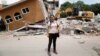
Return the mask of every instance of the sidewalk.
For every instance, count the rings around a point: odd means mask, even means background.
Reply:
[[[19,41],[18,38],[19,37],[14,37],[10,39],[6,39],[4,40],[0,39],[0,56],[48,56],[47,53],[47,49],[48,39],[45,35],[41,35],[39,36],[21,36]],[[76,39],[73,38],[73,36],[62,35],[59,39],[58,37],[57,46],[58,55],[56,55],[52,52],[51,51],[52,56],[94,56],[95,55],[96,56],[95,53],[92,53],[82,47],[81,44],[78,43]]]

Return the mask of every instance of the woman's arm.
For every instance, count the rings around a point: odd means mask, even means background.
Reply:
[[[47,36],[49,33],[49,27],[47,27]]]
[[[57,23],[58,27],[57,25],[58,31],[60,34],[61,26],[59,22],[58,21]]]
[[[50,23],[48,23],[47,26],[47,35],[49,38],[49,33],[50,27]]]

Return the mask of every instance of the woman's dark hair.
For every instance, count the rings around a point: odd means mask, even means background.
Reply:
[[[58,19],[56,16],[55,18],[56,22]]]
[[[52,17],[56,18],[53,20],[58,20],[58,18],[53,15],[51,15],[50,18]]]

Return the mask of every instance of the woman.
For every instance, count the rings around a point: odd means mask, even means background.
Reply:
[[[48,24],[48,32],[47,30],[48,34],[49,41],[48,46],[48,52],[50,52],[52,41],[53,43],[53,51],[56,55],[57,54],[56,47],[56,41],[58,36],[59,38],[59,24],[54,16],[50,16],[50,22]]]

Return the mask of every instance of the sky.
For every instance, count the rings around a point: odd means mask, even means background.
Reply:
[[[80,0],[85,2],[83,3],[89,4],[100,3],[100,0]],[[61,4],[67,1],[71,2],[71,3],[79,1],[77,0],[60,0],[60,4]],[[8,1],[5,3],[10,4],[15,2],[20,0],[5,0],[6,1]],[[1,0],[3,1],[4,1],[4,0]],[[1,3],[1,2],[0,1],[0,3]]]
[[[80,0],[82,1],[87,4],[89,4],[100,3],[100,0]],[[71,3],[79,1],[79,0],[60,0],[60,4],[61,4],[67,1],[71,2]]]

